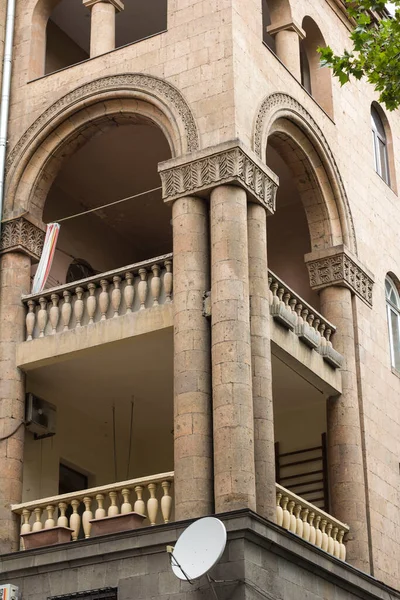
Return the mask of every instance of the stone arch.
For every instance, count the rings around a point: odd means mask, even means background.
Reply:
[[[297,152],[309,179],[313,184],[308,193],[305,208],[310,212],[313,206],[321,216],[320,224],[323,230],[323,239],[319,235],[312,240],[312,247],[318,249],[344,244],[356,255],[357,247],[354,225],[348,200],[341,176],[332,152],[322,131],[311,115],[292,97],[283,93],[274,93],[263,100],[256,116],[253,135],[253,149],[265,163],[268,139],[272,134],[276,140],[280,139],[291,140],[286,149],[294,158]],[[311,237],[314,232],[310,230]]]
[[[162,79],[140,74],[125,74],[98,79],[76,89],[60,99],[52,105],[32,124],[9,154],[7,161],[7,189],[5,213],[11,215],[16,212],[29,211],[33,217],[40,219],[47,193],[60,167],[61,161],[70,155],[92,135],[107,126],[107,121],[130,119],[138,117],[157,126],[161,129],[169,143],[172,157],[199,149],[199,136],[194,118],[184,98],[176,88]]]

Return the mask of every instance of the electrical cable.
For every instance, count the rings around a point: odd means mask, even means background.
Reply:
[[[0,441],[4,441],[12,437],[19,429],[23,424],[24,426],[24,421],[22,421],[15,429],[14,431],[6,436],[0,438]]]

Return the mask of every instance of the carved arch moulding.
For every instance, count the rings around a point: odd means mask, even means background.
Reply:
[[[294,123],[304,134],[315,148],[324,166],[334,194],[339,213],[341,217],[343,232],[343,241],[356,256],[357,254],[357,245],[354,224],[346,191],[334,156],[322,130],[310,113],[294,98],[285,93],[277,92],[266,97],[262,102],[256,115],[253,133],[253,150],[265,163],[268,137],[275,122],[279,119],[286,119]]]

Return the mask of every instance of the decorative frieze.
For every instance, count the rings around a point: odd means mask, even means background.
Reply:
[[[260,203],[267,209],[270,214],[274,214],[278,179],[275,174],[248,150],[244,149],[239,141],[235,140],[185,157],[164,162],[159,165],[159,170],[162,182],[163,198],[165,202],[171,202],[181,197],[194,194],[205,198],[217,185],[230,184],[237,185],[245,189],[253,201]]]
[[[29,255],[35,260],[39,260],[42,252],[45,238],[45,232],[23,217],[19,217],[2,223],[0,241],[0,255],[9,252],[21,252]]]
[[[372,307],[372,296],[374,280],[365,270],[355,258],[351,256],[346,248],[339,246],[324,252],[313,253],[306,255],[306,263],[308,268],[310,280],[310,286],[315,290],[334,285],[339,285],[347,287],[371,307]]]

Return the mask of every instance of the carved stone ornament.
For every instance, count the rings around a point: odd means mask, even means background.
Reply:
[[[9,252],[21,252],[28,255],[35,260],[39,260],[42,252],[45,238],[45,232],[40,229],[23,217],[19,217],[2,223],[2,227],[0,241],[0,255]]]
[[[239,140],[235,140],[177,159],[173,159],[160,164],[159,171],[162,183],[163,196],[164,202],[170,202],[187,195],[196,195],[207,198],[209,194],[217,185],[231,184],[239,186],[246,190],[252,200],[263,205],[270,214],[274,214],[278,180],[277,176],[250,151],[244,148]]]
[[[309,273],[311,288],[315,290],[334,285],[340,285],[348,288],[367,304],[372,308],[373,294],[373,286],[374,282],[372,275],[368,274],[355,258],[351,257],[348,251],[342,246],[338,247],[332,248],[325,252],[313,253],[306,255],[306,262]],[[316,254],[320,254],[319,258],[313,258]]]

